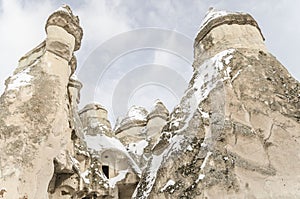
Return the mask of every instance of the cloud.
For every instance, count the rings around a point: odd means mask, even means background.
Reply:
[[[118,34],[132,29],[131,24],[131,18],[123,12],[117,9],[116,8],[120,5],[120,0],[105,1],[94,0],[90,1],[86,1],[86,3],[79,7],[76,7],[75,11],[74,11],[76,15],[80,16],[80,22],[82,27],[84,31],[84,35],[82,43],[82,47],[78,53],[79,61],[79,68],[90,53],[103,42]]]
[[[0,50],[1,57],[0,68],[0,92],[2,93],[4,89],[4,81],[8,76],[12,74],[13,70],[17,67],[17,62],[20,57],[33,48],[42,41],[45,37],[44,29],[45,21],[47,17],[53,10],[53,8],[49,1],[43,1],[43,3],[30,3],[22,4],[21,1],[13,0],[4,0],[1,2],[0,23],[0,45],[1,43]]]

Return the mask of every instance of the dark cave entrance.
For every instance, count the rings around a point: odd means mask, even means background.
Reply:
[[[109,179],[109,166],[103,165],[102,166],[102,170],[105,176]]]

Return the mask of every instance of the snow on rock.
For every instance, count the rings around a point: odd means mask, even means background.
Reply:
[[[200,112],[202,117],[205,118],[209,118],[209,113],[205,112],[198,108],[199,112]]]
[[[159,168],[163,165],[164,161],[171,155],[181,150],[181,144],[188,139],[184,134],[189,122],[192,118],[194,114],[198,109],[198,105],[204,100],[208,97],[209,93],[214,89],[219,81],[224,81],[221,72],[224,68],[224,59],[230,60],[232,58],[227,58],[236,50],[232,49],[228,49],[221,52],[217,54],[213,57],[205,61],[195,72],[193,84],[190,85],[189,89],[185,92],[185,96],[189,96],[190,98],[182,101],[178,110],[178,112],[176,108],[171,118],[171,123],[173,124],[181,120],[184,124],[184,126],[173,132],[173,137],[172,136],[168,139],[169,145],[160,155],[153,155],[147,170],[146,186],[143,190],[143,198],[147,198],[151,191],[154,183],[156,179]],[[212,154],[209,151],[201,167],[202,171],[203,170],[209,157]],[[188,117],[175,117],[174,115],[178,114],[180,111],[185,111],[182,113]],[[209,117],[208,113],[202,112],[203,117]],[[164,134],[172,133],[172,132],[165,131]],[[200,175],[199,179],[201,179],[205,176]],[[218,80],[216,78],[219,76]]]
[[[169,112],[168,110],[161,100],[157,99],[155,102],[153,107],[150,112],[148,116],[148,118],[150,118],[154,116],[158,116],[166,118],[169,116]]]
[[[7,85],[7,91],[10,90],[19,90],[20,87],[23,87],[31,84],[31,79],[34,77],[28,74],[30,72],[30,68],[27,68],[21,72],[16,74],[17,75],[12,76],[10,80],[11,80],[11,83]]]
[[[114,188],[117,182],[121,181],[121,180],[125,179],[127,172],[128,174],[128,168],[127,170],[123,170],[119,171],[118,175],[112,178],[110,178],[108,182],[109,182],[109,186],[112,188]]]
[[[227,65],[231,62],[230,61],[233,57],[233,55],[230,55],[224,59],[226,65]]]
[[[160,189],[161,192],[165,191],[169,186],[171,186],[175,185],[175,181],[170,179],[171,180],[167,180],[169,181],[164,185],[164,187]]]
[[[191,145],[190,145],[185,149],[188,151],[193,151],[193,149]]]
[[[97,151],[101,151],[109,149],[117,150],[121,152],[128,158],[129,162],[136,173],[139,175],[141,174],[141,170],[140,169],[136,163],[132,158],[127,151],[125,147],[118,139],[114,137],[110,137],[103,134],[97,134],[96,136],[94,135],[85,135],[84,141],[85,139],[87,146],[87,147],[93,150]]]
[[[128,146],[128,151],[139,156],[141,156],[143,154],[144,150],[145,147],[148,146],[148,141],[144,140],[141,140],[141,141],[134,143],[130,143]]]
[[[209,158],[212,154],[213,153],[209,151],[206,155],[206,156],[203,162],[200,167],[201,171],[200,169],[200,173],[196,181],[194,182],[198,183],[199,181],[204,179],[205,175],[202,173],[207,163]]]
[[[54,11],[57,12],[62,11],[70,15],[72,12],[69,6],[65,4],[64,4],[56,10]]]
[[[194,97],[196,97],[196,104],[193,105],[196,106],[205,99],[211,91],[216,86],[216,82],[211,81],[212,79],[218,75],[218,74],[223,68],[224,67],[222,61],[223,57],[225,60],[227,56],[234,52],[234,49],[228,49],[217,54],[213,57],[204,62],[199,68],[197,72],[197,76],[194,83],[193,87],[191,89],[196,90],[193,94]]]
[[[147,117],[148,113],[146,109],[142,107],[136,106],[132,106],[129,110],[127,114],[127,118],[132,120],[136,120],[145,121],[147,120]]]
[[[231,82],[232,82],[239,76],[242,71],[242,69],[238,70],[238,72],[231,78]]]
[[[147,178],[145,179],[146,183],[147,184],[145,189],[143,191],[143,196],[139,198],[142,199],[147,199],[151,191],[157,176],[157,173],[160,167],[162,166],[163,160],[167,159],[174,153],[180,150],[181,150],[181,144],[185,139],[186,138],[182,135],[175,135],[174,137],[170,138],[170,144],[168,147],[162,154],[158,155],[153,155],[147,170]],[[133,198],[136,197],[137,192],[134,192],[133,197]]]
[[[126,152],[126,148],[125,147],[118,139],[113,137],[109,137],[103,134],[98,134],[95,136],[89,135],[85,135],[85,140],[87,144],[87,147],[97,151],[100,151],[104,149],[117,149],[121,151]]]
[[[205,175],[203,174],[199,174],[199,175],[196,181],[194,182],[198,183],[199,181],[204,179]]]
[[[110,132],[110,127],[109,127],[106,125],[105,125],[97,120],[92,120],[90,123],[90,128],[94,129],[96,128],[100,130],[102,132]]]
[[[245,14],[247,13],[237,12],[231,12],[222,10],[218,10],[214,8],[210,8],[206,14],[200,26],[200,28],[198,32],[198,33],[211,21],[217,18],[225,16],[231,14]]]
[[[209,158],[212,154],[212,152],[208,152],[200,168],[201,168],[202,171],[205,167]]]
[[[91,171],[87,170],[86,171],[80,174],[81,178],[83,179],[84,183],[89,184],[90,182],[89,178],[88,180],[88,174],[89,176],[90,172]]]
[[[179,133],[186,129],[190,120],[198,108],[198,106],[202,101],[206,99],[209,94],[217,85],[218,81],[213,81],[213,79],[217,77],[224,68],[223,60],[229,57],[236,50],[232,49],[228,49],[221,52],[217,54],[213,57],[205,61],[198,69],[195,73],[194,77],[195,77],[193,85],[185,92],[185,96],[191,96],[189,100],[184,101],[181,105],[182,109],[186,111],[186,113],[183,113],[189,116],[181,119],[186,121],[181,121],[186,124],[175,133]],[[203,117],[208,117],[210,116],[203,112]],[[223,78],[222,81],[226,80],[228,78]],[[175,119],[177,118],[172,118]]]
[[[70,78],[71,79],[79,81],[79,80],[78,76],[74,73],[73,73]]]
[[[147,120],[148,111],[144,108],[139,106],[135,106],[135,105],[131,107],[124,118],[119,117],[116,122],[116,124],[114,128],[115,133],[123,127],[129,125],[133,123],[137,123],[146,124]]]

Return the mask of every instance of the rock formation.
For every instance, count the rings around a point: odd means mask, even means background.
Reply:
[[[14,199],[21,198],[48,198],[48,186],[54,172],[71,172],[72,168],[71,158],[74,154],[73,145],[71,138],[72,130],[70,127],[70,103],[68,97],[68,89],[69,77],[74,71],[74,50],[79,49],[82,35],[82,29],[80,28],[78,18],[73,15],[71,11],[67,9],[63,9],[55,12],[49,18],[46,25],[47,38],[39,45],[20,59],[18,68],[15,70],[14,75],[6,80],[6,88],[4,93],[0,99],[0,166],[1,170],[0,177],[0,187],[4,187],[6,191],[4,198]],[[65,166],[58,168],[62,171],[55,171],[54,164],[62,164]]]
[[[300,125],[300,85],[276,59],[267,50],[261,30],[256,22],[249,14],[210,10],[205,17],[195,40],[194,51],[193,76],[183,98],[170,114],[162,102],[156,101],[152,110],[148,111],[141,107],[133,106],[123,118],[119,119],[113,130],[104,106],[95,103],[89,104],[79,111],[78,106],[82,85],[73,73],[76,69],[76,59],[73,53],[80,48],[82,33],[78,17],[74,16],[69,7],[65,6],[49,16],[46,26],[47,39],[19,60],[19,65],[12,76],[6,80],[6,89],[0,100],[0,198],[11,199],[71,198],[76,199],[117,198],[236,198],[300,198],[300,167],[299,145]]]
[[[300,117],[300,84],[288,72],[267,50],[264,43],[264,38],[256,22],[250,15],[242,13],[232,13],[211,10],[206,17],[195,40],[195,59],[193,64],[194,72],[190,85],[180,103],[171,114],[158,143],[153,149],[153,155],[144,171],[133,198],[296,198],[300,197],[299,165],[300,161],[299,151]]]

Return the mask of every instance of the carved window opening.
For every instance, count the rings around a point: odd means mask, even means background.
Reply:
[[[63,190],[62,192],[61,190],[61,194],[62,196],[65,195],[70,195],[70,193]]]
[[[105,176],[109,179],[109,167],[105,165],[103,165],[102,168],[102,170]]]

